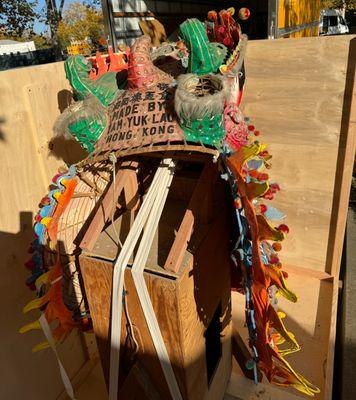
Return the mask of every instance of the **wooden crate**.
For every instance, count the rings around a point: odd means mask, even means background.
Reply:
[[[327,37],[253,42],[249,44],[246,67],[248,76],[244,112],[253,118],[253,122],[261,131],[270,152],[273,156],[273,167],[268,174],[281,185],[282,190],[273,202],[274,206],[286,213],[291,233],[283,245],[281,259],[285,270],[289,273],[288,284],[297,294],[300,300],[294,305],[280,298],[280,307],[287,315],[285,322],[287,329],[294,333],[301,346],[301,351],[286,357],[293,367],[322,390],[314,399],[332,399],[334,355],[340,267],[355,150],[355,129],[356,111],[354,86],[356,53],[354,36]],[[278,388],[265,381],[257,385],[245,378],[238,365],[234,364],[232,376],[226,395],[227,399],[290,400],[307,398],[295,390]],[[247,333],[244,327],[243,298],[236,294],[232,294],[233,324],[245,338]]]
[[[201,173],[202,164],[177,163],[177,176],[173,178],[171,189],[149,255],[144,275],[152,303],[183,398],[189,400],[209,399],[214,400],[223,397],[231,372],[231,333],[230,252],[231,220],[225,198],[228,191],[227,184],[217,177],[217,165],[213,165],[211,156]],[[136,291],[130,268],[125,272],[125,284],[127,307],[139,345],[139,351],[134,363],[130,359],[132,352],[127,342],[127,315],[123,313],[120,356],[119,399],[169,399],[170,395]],[[126,211],[115,222],[115,231],[111,224],[101,232],[92,249],[81,255],[80,264],[105,378],[108,387],[109,375],[110,343],[109,333],[113,264],[119,251],[114,234],[117,230],[123,243],[129,228],[132,211]]]
[[[273,156],[273,168],[269,171],[270,177],[281,185],[282,190],[273,202],[274,206],[286,213],[291,233],[283,245],[281,256],[284,267],[289,273],[289,285],[300,296],[297,304],[289,304],[281,299],[280,308],[287,313],[286,326],[295,334],[302,348],[300,352],[287,356],[292,366],[319,387],[322,392],[315,399],[331,400],[332,394],[333,370],[339,276],[347,209],[355,151],[355,91],[354,87],[355,65],[355,35],[266,41],[254,41],[249,43],[246,59],[247,85],[244,97],[243,111],[253,119],[253,123],[261,132],[261,139],[268,144],[268,149]],[[234,362],[230,382],[224,399],[255,400],[285,400],[306,399],[303,395],[291,389],[284,389],[273,386],[264,380],[258,386],[244,376],[238,365]],[[242,336],[246,338],[246,329],[243,325],[243,297],[232,294],[232,309],[233,321]],[[78,391],[78,399],[92,400],[86,395],[81,395],[91,382],[87,378],[86,383]],[[97,371],[92,376],[97,377]]]

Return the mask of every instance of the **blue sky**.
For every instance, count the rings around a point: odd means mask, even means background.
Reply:
[[[34,27],[34,31],[37,33],[43,33],[47,28],[45,24],[38,21],[35,21]],[[38,11],[42,9],[45,5],[45,0],[39,0],[38,3],[38,8],[37,6]],[[69,4],[73,2],[81,2],[81,0],[65,0],[65,8]],[[59,0],[56,0],[58,5],[59,1]]]

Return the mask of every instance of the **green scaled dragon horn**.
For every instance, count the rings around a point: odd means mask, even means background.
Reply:
[[[227,55],[227,49],[222,43],[210,43],[206,32],[205,25],[197,19],[189,19],[180,25],[180,36],[186,45],[189,52],[189,60],[188,71],[195,74],[200,75],[211,73],[215,73],[223,63]]]

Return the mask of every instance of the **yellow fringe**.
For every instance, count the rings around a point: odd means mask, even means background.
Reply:
[[[33,347],[32,349],[32,353],[36,353],[40,351],[50,347],[50,345],[48,341],[47,341],[40,343]]]
[[[23,326],[19,329],[19,333],[23,334],[31,330],[37,330],[41,329],[41,326],[39,320],[36,320],[32,322]]]

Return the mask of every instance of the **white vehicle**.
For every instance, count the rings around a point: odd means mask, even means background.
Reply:
[[[319,34],[322,35],[328,35],[345,34],[349,33],[349,29],[346,23],[341,10],[333,9],[325,9],[321,11],[320,15]]]

